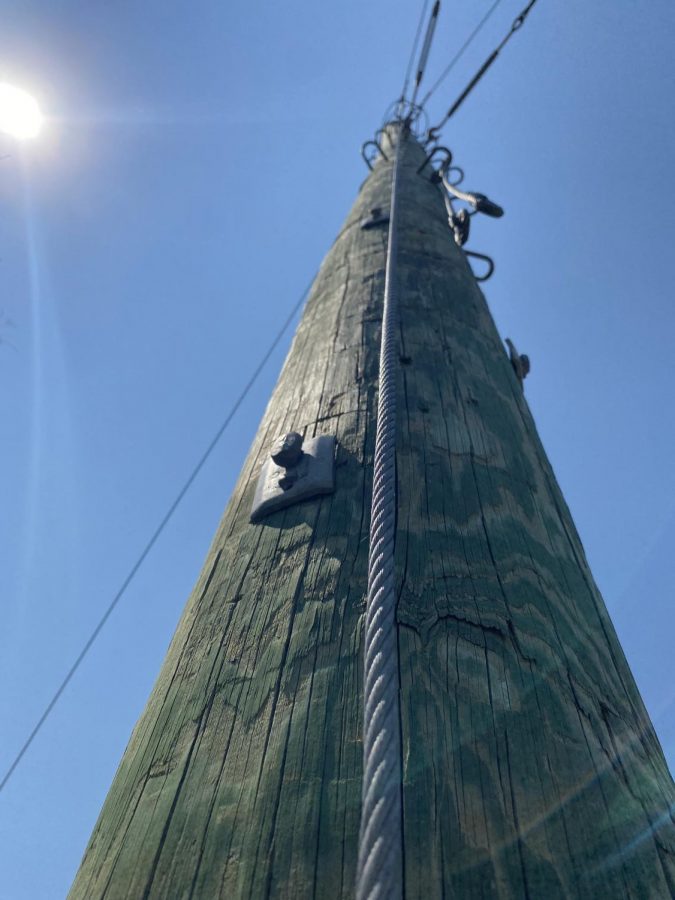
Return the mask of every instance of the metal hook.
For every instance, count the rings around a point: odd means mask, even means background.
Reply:
[[[386,126],[378,128],[375,132],[374,137],[375,144],[376,142],[380,148],[381,147],[380,142],[380,137],[384,134],[386,130]]]
[[[487,263],[488,268],[485,274],[481,276],[476,275],[472,267],[472,271],[477,282],[483,282],[488,280],[492,276],[495,267],[492,259],[488,256],[474,251],[464,250],[466,256],[477,258]]]
[[[425,145],[433,142],[438,140],[438,132],[440,132],[441,128],[437,126],[438,127],[433,127],[428,129],[425,141]]]
[[[362,145],[361,150],[361,154],[369,169],[372,171],[373,168],[370,157],[366,156],[366,148],[371,145],[376,147],[380,155],[386,160],[388,160],[387,156],[380,145],[376,140],[366,140]]]
[[[441,146],[437,146],[431,150],[417,171],[417,174],[421,174],[425,167],[430,163],[432,159],[437,153],[441,152],[445,154],[446,158],[444,162],[441,166],[441,171],[443,171],[449,167],[452,161],[452,152],[447,147]],[[432,175],[433,180],[440,180],[440,175],[434,171],[435,179]]]
[[[444,172],[446,179],[448,174],[453,171],[459,173],[457,178],[453,181],[448,180],[448,184],[454,187],[458,186],[463,182],[465,175],[464,171],[461,167],[450,165]]]

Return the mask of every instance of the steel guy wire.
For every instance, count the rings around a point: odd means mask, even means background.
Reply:
[[[399,667],[396,616],[394,549],[396,522],[396,404],[398,352],[397,323],[398,319],[397,232],[399,174],[405,141],[405,127],[400,123],[397,134],[392,176],[389,233],[387,249],[379,369],[377,418],[369,546],[368,585],[364,642],[363,758],[362,806],[359,841],[356,887],[356,900],[401,900],[403,879],[401,773],[401,737],[399,699]]]
[[[420,102],[420,106],[424,107],[426,103],[435,91],[445,79],[486,24],[501,2],[503,0],[496,0],[474,29],[436,81],[428,91]]]
[[[458,109],[497,58],[500,52],[512,37],[522,26],[537,0],[531,0],[515,19],[509,31],[497,47],[484,63],[448,111],[439,124],[429,129],[427,137],[428,141],[435,140],[439,131]]]
[[[285,320],[209,444],[187,478],[126,577],[124,581],[95,627],[68,671],[10,765],[0,783],[0,793],[6,785],[65,690],[145,560],[190,488],[230,423],[307,297],[313,281],[307,286]]]

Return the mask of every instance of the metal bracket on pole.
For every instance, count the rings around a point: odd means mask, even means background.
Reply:
[[[367,230],[380,225],[384,225],[389,223],[390,217],[389,210],[383,210],[379,207],[375,207],[370,210],[370,215],[362,219],[360,224],[361,230]]]
[[[335,483],[335,436],[323,435],[309,440],[303,444],[303,437],[295,431],[279,437],[272,446],[269,459],[264,463],[259,475],[250,516],[251,523],[256,523],[269,514],[309,498],[334,492]]]

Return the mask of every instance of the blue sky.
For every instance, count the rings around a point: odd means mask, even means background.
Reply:
[[[142,3],[66,0],[1,2],[0,77],[34,92],[49,118],[41,139],[21,148],[0,137],[0,210],[0,312],[14,324],[0,325],[0,486],[3,513],[0,519],[0,769],[8,764],[276,331],[326,253],[366,173],[359,151],[400,89],[421,2],[340,3],[146,0]],[[672,767],[675,756],[673,613],[675,498],[672,248],[675,127],[673,116],[675,9],[669,0],[538,1],[529,20],[443,134],[472,188],[488,194],[507,209],[503,219],[474,221],[469,248],[493,254],[497,268],[485,291],[500,331],[532,358],[526,394],[633,671]],[[16,900],[62,897],[66,893],[134,723],[145,702],[188,594],[196,578],[289,343],[278,351],[0,799],[0,897]],[[512,23],[524,0],[505,0],[430,105],[438,119]],[[492,1],[445,0],[428,69],[438,73]]]

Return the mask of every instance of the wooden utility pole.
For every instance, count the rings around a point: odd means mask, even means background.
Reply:
[[[523,390],[462,251],[453,241],[442,198],[418,143],[410,137],[401,169],[398,256],[401,318],[397,469],[398,475],[397,568],[405,892],[406,898],[668,898],[675,890],[674,790],[662,752],[585,559],[583,549],[535,429]],[[319,273],[279,380],[145,711],[135,728],[73,885],[71,898],[348,898],[353,896],[361,797],[362,640],[383,280],[393,153],[385,141],[389,160],[378,160]],[[249,517],[258,474],[277,435],[290,431],[337,438],[335,493],[291,505],[251,525]]]

